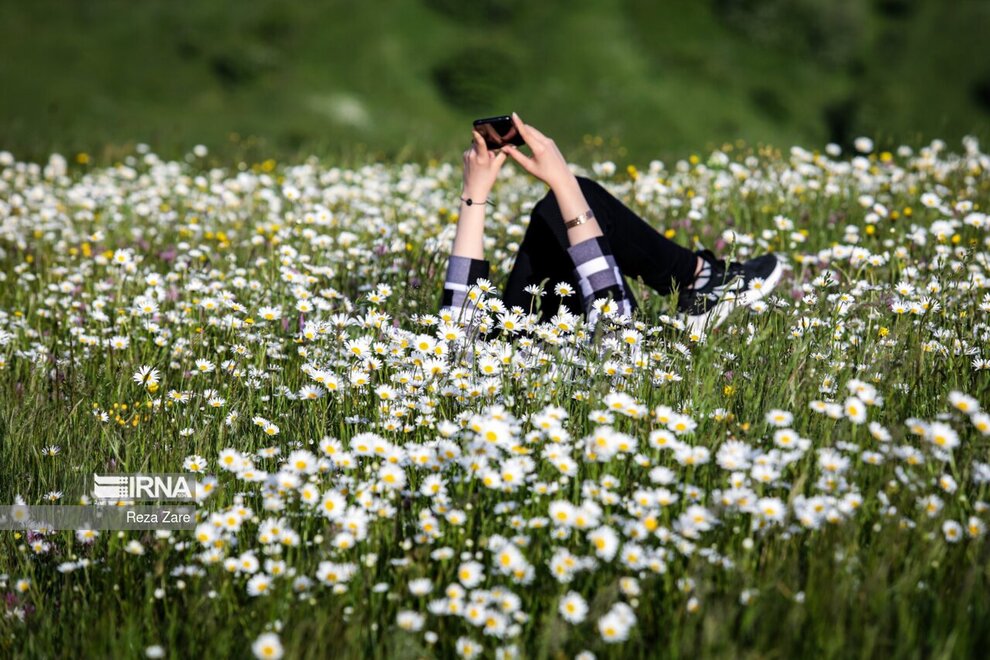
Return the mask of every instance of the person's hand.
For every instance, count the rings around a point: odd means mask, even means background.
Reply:
[[[527,145],[531,148],[532,156],[527,156],[511,143],[503,148],[521,167],[534,176],[543,181],[553,190],[574,180],[574,175],[569,169],[566,161],[553,140],[542,133],[533,126],[525,124],[517,114],[513,112],[512,116],[514,124]]]
[[[464,163],[463,190],[464,196],[478,202],[486,199],[493,186],[499,170],[506,159],[506,155],[499,150],[489,151],[483,138],[478,131],[472,130],[473,142],[472,147],[464,152]]]

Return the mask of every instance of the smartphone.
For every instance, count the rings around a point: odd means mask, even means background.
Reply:
[[[483,137],[489,150],[498,149],[507,144],[521,146],[526,144],[514,124],[511,117],[507,115],[478,119],[473,122],[474,127]]]

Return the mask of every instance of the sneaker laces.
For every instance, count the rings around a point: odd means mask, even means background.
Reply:
[[[702,259],[703,265],[696,275],[690,287],[693,290],[697,291],[705,287],[710,280],[712,269],[711,264],[706,260]]]
[[[696,275],[689,289],[697,292],[705,288],[712,280],[714,273],[714,267],[717,263],[713,253],[708,250],[702,250],[695,253],[702,259],[702,266]]]

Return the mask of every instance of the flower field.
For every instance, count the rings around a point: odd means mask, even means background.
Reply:
[[[598,161],[588,172],[667,236],[738,258],[773,250],[790,268],[774,294],[702,337],[685,332],[673,300],[632,282],[642,308],[633,319],[603,314],[594,328],[565,312],[539,325],[537,310],[506,309],[497,297],[534,206],[546,189],[515,169],[497,183],[485,238],[494,281],[477,283],[473,308],[456,318],[436,316],[454,225],[461,171],[450,163],[334,167],[319,162],[218,164],[199,146],[182,161],[165,162],[143,148],[108,168],[56,155],[40,166],[0,153],[0,488],[4,504],[77,504],[88,500],[81,484],[91,473],[196,473],[198,524],[193,532],[0,532],[0,652],[6,657],[773,657],[969,657],[990,646],[990,556],[985,529],[990,518],[990,324],[990,158],[975,140],[882,152],[862,137],[852,153],[727,146],[709,155],[637,169]]]

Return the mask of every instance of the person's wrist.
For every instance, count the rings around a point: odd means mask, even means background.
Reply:
[[[461,195],[461,199],[470,199],[479,204],[483,204],[485,200],[487,200],[491,190],[490,188],[465,186],[462,190]]]
[[[547,181],[550,188],[554,191],[555,195],[568,194],[581,190],[577,180],[573,173],[568,170]]]

